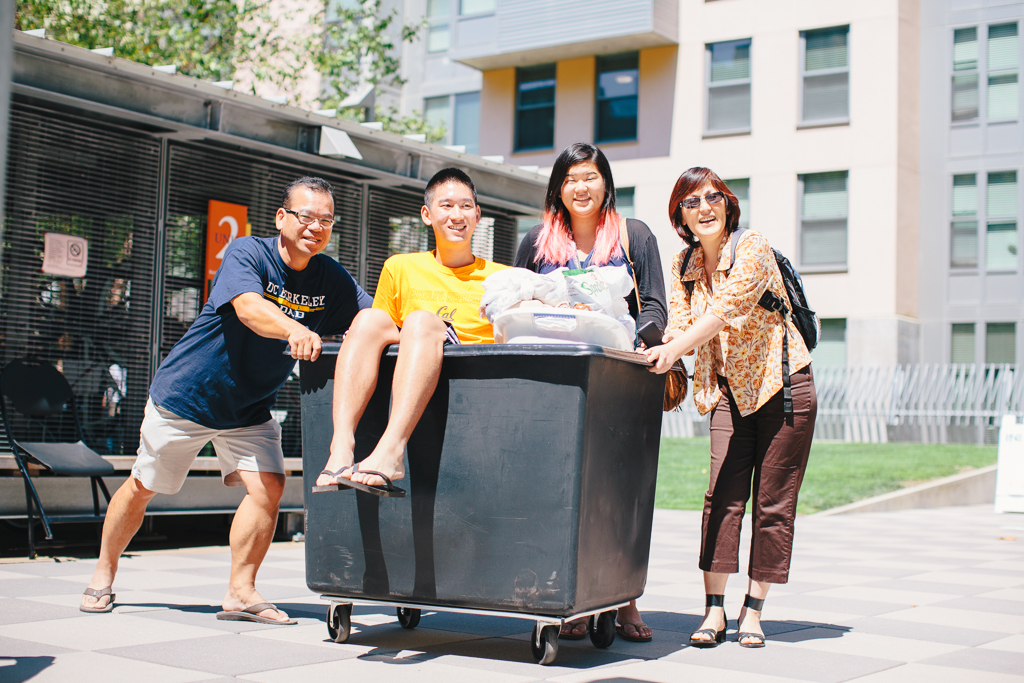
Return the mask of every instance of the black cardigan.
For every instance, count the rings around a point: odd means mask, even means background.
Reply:
[[[629,240],[630,255],[635,273],[642,309],[638,315],[635,295],[631,292],[626,298],[631,316],[636,320],[638,329],[649,321],[654,322],[663,332],[667,324],[667,309],[665,289],[659,251],[655,237],[646,224],[636,219],[627,219],[627,232]],[[541,263],[539,254],[537,254],[535,243],[542,226],[538,225],[529,231],[520,244],[514,263],[515,267],[526,268],[534,272],[539,272]]]

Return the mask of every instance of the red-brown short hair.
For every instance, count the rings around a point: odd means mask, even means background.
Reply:
[[[730,191],[724,181],[712,170],[702,167],[692,167],[682,173],[676,182],[670,197],[668,210],[671,223],[678,234],[690,246],[697,246],[698,240],[688,228],[683,218],[681,202],[689,195],[704,185],[709,184],[717,191],[721,192],[725,196],[727,204],[726,213],[726,235],[729,235],[737,229],[740,216],[740,210],[736,196]]]

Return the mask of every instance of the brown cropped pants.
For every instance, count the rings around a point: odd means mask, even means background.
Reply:
[[[739,414],[725,378],[718,377],[723,396],[712,413],[711,436],[710,481],[704,504],[699,565],[703,571],[736,574],[742,521],[747,501],[753,492],[751,545],[748,572],[753,581],[785,584],[788,580],[798,494],[805,471],[812,440],[817,404],[811,368],[807,366],[791,376],[793,414],[784,414],[781,390],[757,411],[745,417]]]

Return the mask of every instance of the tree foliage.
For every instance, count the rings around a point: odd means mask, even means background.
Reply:
[[[330,4],[333,0],[319,0],[309,24],[288,33],[284,28],[294,16],[271,7],[271,0],[18,0],[15,28],[21,30],[45,28],[50,38],[89,49],[113,47],[115,56],[152,66],[173,64],[181,74],[212,81],[232,80],[242,69],[252,75],[252,92],[258,83],[269,83],[290,94],[289,101],[297,105],[298,84],[309,75],[309,66],[322,78],[320,103],[324,108],[335,105],[360,85],[401,86],[400,65],[392,35],[397,34],[398,42],[413,40],[421,26],[400,24],[397,10],[382,14],[379,0]],[[400,117],[392,110],[380,110],[385,129],[400,133],[426,133],[432,142],[443,138],[444,129],[431,127],[419,117]]]

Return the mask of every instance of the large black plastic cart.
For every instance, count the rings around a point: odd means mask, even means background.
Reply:
[[[556,658],[560,623],[589,615],[592,644],[604,648],[613,643],[615,609],[642,594],[647,576],[660,437],[664,376],[650,373],[642,355],[583,345],[499,345],[446,347],[439,384],[407,447],[406,476],[399,484],[409,492],[405,498],[382,498],[350,489],[325,493],[310,492],[326,461],[332,434],[331,404],[337,345],[327,345],[320,359],[301,365],[307,585],[330,603],[327,620],[330,637],[340,643],[348,639],[353,604],[393,605],[404,628],[415,628],[422,610],[481,613],[534,620],[532,647],[536,661],[549,665]],[[397,346],[382,356],[378,386],[356,432],[356,461],[369,455],[386,426]]]

